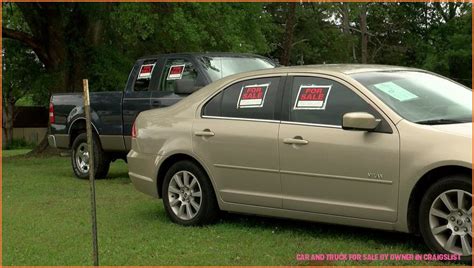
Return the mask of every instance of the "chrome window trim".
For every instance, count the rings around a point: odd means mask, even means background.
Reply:
[[[281,121],[281,124],[290,125],[298,125],[309,126],[320,127],[329,128],[342,129],[342,126],[338,125],[318,124],[316,123],[295,122],[291,121]]]
[[[282,122],[278,120],[262,119],[244,118],[234,117],[230,117],[214,116],[210,116],[202,115],[201,118],[214,119],[232,120],[239,121],[251,121],[258,122],[275,123],[279,123]]]
[[[342,126],[338,125],[331,125],[321,124],[307,123],[299,122],[283,121],[275,120],[263,119],[243,118],[236,117],[232,117],[212,116],[204,116],[204,115],[200,118],[215,119],[227,120],[242,121],[265,122],[268,123],[278,123],[288,125],[301,125],[305,126],[322,127],[329,128],[342,129]]]

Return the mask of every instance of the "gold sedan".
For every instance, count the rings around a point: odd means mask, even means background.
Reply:
[[[136,189],[154,197],[163,198],[164,206],[171,220],[184,225],[198,225],[208,223],[215,219],[219,210],[365,227],[421,234],[429,247],[436,252],[461,255],[463,260],[470,260],[472,253],[472,150],[472,93],[470,89],[441,76],[422,70],[402,67],[367,65],[322,65],[271,69],[235,75],[217,81],[203,88],[171,107],[142,112],[136,119],[133,130],[132,149],[128,154],[129,174]]]

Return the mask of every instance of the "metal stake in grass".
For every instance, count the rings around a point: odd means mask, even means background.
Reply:
[[[88,79],[83,79],[84,101],[84,107],[86,118],[87,141],[88,145],[89,159],[89,175],[90,187],[91,207],[92,229],[93,260],[93,265],[98,267],[99,263],[98,243],[97,234],[97,229],[96,208],[95,189],[94,166],[94,158],[92,132],[91,124],[90,105],[89,92]]]

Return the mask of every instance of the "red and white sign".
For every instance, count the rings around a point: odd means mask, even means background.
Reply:
[[[142,65],[138,76],[138,79],[147,79],[151,78],[152,72],[154,68],[155,64],[144,64],[146,65]]]
[[[173,65],[170,67],[168,75],[167,80],[177,80],[181,79],[185,68],[185,67],[184,63],[183,65]]]
[[[269,85],[270,84],[262,84],[258,85],[250,85],[242,87],[242,89],[240,93],[238,104],[237,103],[237,108],[258,108],[263,107],[264,102],[265,98]]]
[[[332,85],[326,85],[322,86],[314,85],[302,85],[299,89],[294,107],[295,110],[325,110],[326,104]]]

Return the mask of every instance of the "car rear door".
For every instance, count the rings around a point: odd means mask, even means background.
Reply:
[[[193,128],[193,149],[198,158],[204,161],[210,172],[215,184],[218,195],[224,202],[270,207],[281,208],[281,190],[278,155],[278,145],[279,113],[281,105],[281,94],[285,76],[279,75],[245,80],[231,85],[212,97],[203,107],[201,116],[194,121]]]
[[[283,196],[283,208],[292,210],[384,221],[395,221],[396,217],[399,179],[399,136],[396,128],[369,100],[345,81],[331,77],[296,75],[289,79],[283,105],[282,120],[279,133],[280,158],[279,156]],[[343,130],[341,126],[343,114],[350,112],[368,112],[383,121],[374,132]]]

